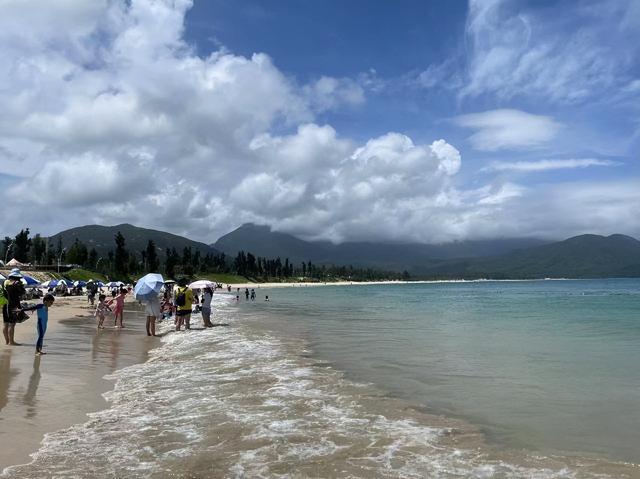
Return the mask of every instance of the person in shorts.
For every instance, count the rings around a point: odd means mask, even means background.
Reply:
[[[7,280],[5,280],[3,286],[7,302],[2,308],[3,316],[3,333],[6,344],[16,346],[21,344],[14,341],[15,325],[19,322],[19,314],[24,314],[21,308],[21,301],[26,291],[21,280],[22,276],[19,269],[15,268],[10,272]]]
[[[157,296],[155,295],[146,301],[145,302],[146,324],[146,331],[148,336],[156,336],[155,330],[155,326],[156,320],[162,316],[160,302]]]
[[[174,303],[176,310],[176,331],[180,331],[182,324],[184,324],[186,330],[190,329],[190,322],[194,297],[192,291],[187,286],[187,282],[186,278],[182,278],[178,281],[178,285],[174,290]]]
[[[204,327],[208,328],[209,327],[213,327],[211,320],[211,305],[213,294],[213,290],[209,287],[204,289],[202,297],[202,303],[201,310],[203,321]]]

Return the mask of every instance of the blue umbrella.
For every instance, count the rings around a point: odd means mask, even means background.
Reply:
[[[30,276],[22,274],[22,282],[28,287],[32,287],[39,286],[40,282],[34,278]]]
[[[134,289],[134,294],[137,299],[142,301],[149,300],[158,295],[164,283],[162,275],[154,273],[149,273],[138,280]]]
[[[99,287],[103,287],[106,285],[101,281],[97,281],[95,284]]]
[[[74,282],[74,286],[79,287],[85,287],[87,283],[87,282],[81,280],[79,281]]]

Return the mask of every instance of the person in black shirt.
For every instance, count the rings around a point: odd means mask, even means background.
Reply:
[[[13,269],[5,281],[3,285],[8,302],[3,307],[3,334],[7,345],[20,345],[14,341],[15,326],[18,321],[19,313],[22,311],[20,302],[26,291],[21,281],[22,275],[18,269]]]

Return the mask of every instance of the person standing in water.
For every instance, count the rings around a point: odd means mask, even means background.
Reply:
[[[115,298],[114,316],[115,328],[124,328],[123,319],[124,306],[124,302],[127,292],[126,288],[121,288],[119,294]]]
[[[161,317],[162,313],[161,312],[160,302],[156,294],[145,302],[145,310],[147,318],[146,321],[146,331],[148,336],[156,336],[155,329],[155,324],[157,319]]]
[[[248,302],[249,299],[249,289],[247,288],[245,288],[245,297]]]
[[[98,303],[94,314],[98,319],[98,324],[97,329],[104,329],[103,325],[106,315],[112,310],[106,302],[106,294],[100,294],[98,298]]]
[[[208,328],[209,327],[213,327],[211,320],[211,304],[213,295],[213,291],[210,287],[206,287],[203,292],[202,297],[202,303],[201,310],[203,321],[204,326]]]
[[[47,354],[42,350],[44,337],[47,328],[48,320],[48,309],[53,305],[55,298],[52,294],[48,293],[43,297],[42,303],[28,308],[24,308],[25,311],[37,310],[37,333],[38,335],[36,343],[36,355],[42,355]]]
[[[194,298],[193,293],[187,286],[187,282],[186,278],[181,278],[178,282],[178,286],[175,291],[174,303],[176,308],[176,331],[180,331],[182,324],[185,324],[185,330],[190,330],[190,321],[192,310],[192,306]]]

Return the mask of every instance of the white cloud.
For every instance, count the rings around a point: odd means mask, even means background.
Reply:
[[[522,111],[509,109],[502,109],[463,115],[455,117],[455,123],[463,127],[478,130],[469,139],[474,148],[484,151],[494,151],[506,149],[518,149],[538,147],[552,139],[558,132],[562,125],[550,117],[530,114]]]
[[[486,171],[504,171],[527,172],[537,172],[553,170],[585,168],[593,166],[615,166],[621,163],[609,160],[585,158],[586,159],[554,159],[534,161],[517,161],[513,162],[505,161],[499,161],[493,162],[487,167],[483,169]]]
[[[466,29],[467,49],[469,55],[468,82],[461,92],[462,96],[477,96],[486,92],[507,99],[520,95],[538,97],[559,102],[576,102],[619,85],[638,59],[638,53],[634,46],[640,39],[640,30],[628,27],[629,20],[637,10],[637,2],[633,0],[613,0],[602,2],[569,2],[557,5],[552,9],[537,9],[522,2],[507,0],[470,0]]]
[[[222,51],[199,57],[183,39],[184,17],[192,2],[181,0],[148,0],[89,2],[38,2],[37,7],[25,9],[23,0],[4,1],[0,27],[0,92],[0,179],[8,190],[0,226],[9,235],[25,226],[46,234],[79,224],[128,222],[163,229],[209,242],[244,222],[255,221],[310,238],[334,239],[443,241],[463,238],[554,233],[552,225],[565,225],[564,235],[590,226],[640,232],[639,219],[626,213],[639,202],[630,182],[603,189],[583,184],[584,195],[571,186],[570,202],[550,187],[545,192],[497,180],[468,191],[458,184],[463,163],[459,151],[445,140],[416,141],[397,131],[358,141],[343,137],[331,125],[317,124],[316,112],[361,104],[367,91],[382,87],[374,71],[353,80],[325,77],[305,86],[281,73],[269,56],[260,53],[245,57]],[[550,140],[561,126],[550,118],[512,110],[498,110],[457,118],[460,125],[477,130],[471,140],[479,149],[534,148]],[[548,217],[540,217],[535,205],[549,191],[544,200]],[[564,214],[583,215],[568,222],[557,220]],[[590,211],[580,213],[579,203],[590,204]]]
[[[365,95],[363,87],[357,82],[348,78],[337,79],[332,77],[323,76],[313,83],[304,87],[304,91],[311,105],[318,111],[332,110],[340,107],[344,105],[353,106],[359,105],[365,103]]]

